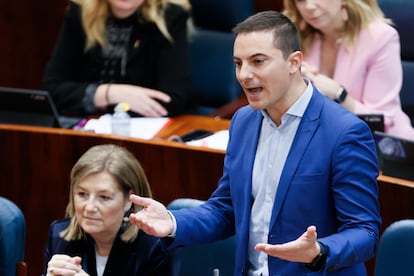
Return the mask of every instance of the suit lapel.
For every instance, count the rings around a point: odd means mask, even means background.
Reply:
[[[299,164],[312,138],[320,123],[320,115],[324,96],[314,92],[311,100],[300,123],[285,163],[279,183],[273,208],[270,225],[270,229],[276,221],[287,194],[293,177],[296,173]]]

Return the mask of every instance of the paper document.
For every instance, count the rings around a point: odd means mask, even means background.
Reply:
[[[166,117],[149,118],[145,117],[131,117],[131,123],[130,136],[132,137],[144,139],[151,139],[169,122],[170,118]],[[111,122],[112,116],[111,114],[106,114],[97,119],[90,119],[84,127],[84,130],[91,130],[96,133],[105,134],[111,134],[112,132]]]
[[[198,146],[217,149],[224,150],[226,150],[229,137],[229,131],[227,130],[222,130],[204,138],[198,140],[194,140],[187,142],[186,143],[186,144],[194,146]]]

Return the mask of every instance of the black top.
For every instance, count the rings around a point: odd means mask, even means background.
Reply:
[[[155,276],[174,275],[178,275],[178,265],[176,251],[163,252],[158,238],[148,235],[140,230],[137,237],[132,243],[125,243],[120,238],[120,234],[123,230],[120,230],[111,250],[104,272],[104,276],[114,275],[147,276],[151,275]],[[54,254],[65,254],[73,257],[78,256],[82,258],[81,267],[91,276],[96,276],[95,244],[93,239],[88,235],[86,239],[77,240],[68,242],[59,236],[59,233],[68,227],[70,220],[67,218],[62,220],[53,222],[50,227],[49,234],[45,250],[45,261],[44,274],[46,276],[47,264]]]
[[[180,7],[172,4],[168,6],[165,15],[167,26],[173,39],[173,43],[167,40],[158,29],[154,23],[149,23],[136,14],[126,19],[121,20],[110,17],[107,23],[107,38],[116,51],[106,52],[98,45],[85,52],[86,36],[81,21],[81,8],[71,1],[51,59],[47,66],[43,82],[43,89],[49,91],[56,104],[58,111],[66,115],[82,115],[97,114],[98,110],[93,105],[92,99],[97,86],[101,83],[111,82],[136,85],[159,90],[170,95],[172,101],[167,104],[162,103],[169,112],[168,116],[173,116],[184,112],[191,107],[193,98],[191,79],[189,48],[187,30],[187,20],[190,14]],[[119,34],[118,38],[113,36]]]

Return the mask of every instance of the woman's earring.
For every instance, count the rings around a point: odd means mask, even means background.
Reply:
[[[124,231],[128,225],[129,221],[129,215],[131,214],[131,210],[129,210],[125,212],[124,215],[122,222],[122,225],[121,226]]]

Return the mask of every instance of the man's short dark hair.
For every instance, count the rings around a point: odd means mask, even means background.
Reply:
[[[236,25],[233,29],[233,32],[237,35],[241,33],[248,33],[258,31],[273,31],[274,39],[274,46],[282,51],[284,58],[287,59],[289,55],[295,51],[300,51],[300,40],[297,29],[293,22],[287,17],[281,13],[276,11],[264,11],[255,14],[249,17],[245,20]]]

